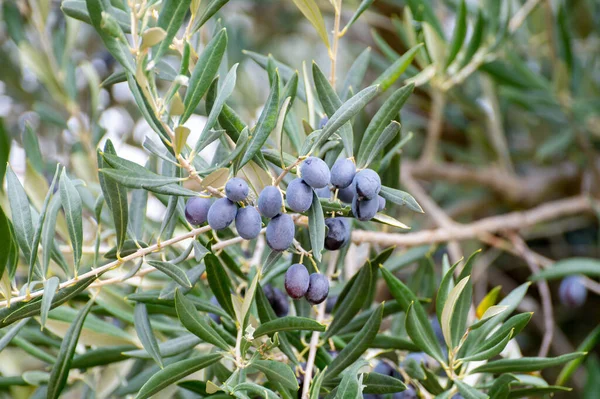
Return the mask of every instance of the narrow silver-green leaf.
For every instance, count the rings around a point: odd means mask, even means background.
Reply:
[[[465,399],[489,399],[489,396],[485,394],[473,387],[462,381],[458,379],[453,380],[457,386],[460,393]]]
[[[166,358],[174,356],[189,350],[200,344],[203,341],[194,334],[187,334],[162,342],[158,346],[161,357]],[[122,353],[127,356],[143,359],[152,359],[152,356],[144,349],[135,349]]]
[[[286,388],[294,390],[298,390],[298,383],[295,375],[291,368],[287,364],[271,360],[256,360],[252,362],[252,366],[265,374],[271,382],[278,382]]]
[[[54,193],[54,189],[58,176],[59,168],[57,164],[57,168],[54,177],[44,200],[38,219],[37,225],[34,234],[32,246],[31,258],[29,259],[30,271],[31,272],[33,269],[37,260],[38,250],[39,245],[41,238],[46,217],[48,206],[53,193]],[[47,270],[45,266],[43,269],[43,275],[44,277]],[[29,274],[28,278],[31,279],[32,275]]]
[[[567,354],[552,358],[528,357],[513,359],[504,359],[493,361],[478,367],[471,372],[472,374],[479,373],[524,373],[538,371],[545,368],[556,366],[581,357],[585,355],[585,352],[576,352]]]
[[[0,334],[2,337],[0,340],[0,353],[6,347],[19,332],[27,323],[31,319],[27,318],[20,321],[12,327],[6,331],[0,329]]]
[[[128,222],[128,202],[126,188],[111,179],[106,179],[103,173],[99,173],[98,176],[103,195],[108,206],[111,211],[114,225],[117,237],[117,253],[119,253],[126,239]],[[116,152],[111,141],[107,140],[104,147],[104,153],[97,151],[97,156],[98,168],[101,169],[108,166],[104,158],[107,154],[116,156]]]
[[[276,71],[271,87],[270,93],[268,98],[255,127],[250,136],[250,140],[246,151],[243,156],[238,168],[239,170],[254,157],[259,152],[273,130],[276,126],[280,101],[280,94],[279,73]]]
[[[351,91],[356,92],[361,84],[363,80],[369,65],[371,57],[371,48],[367,47],[355,60],[349,70],[343,83],[340,97],[341,101],[346,99]]]
[[[374,1],[375,0],[362,0],[358,8],[353,15],[344,28],[343,31],[345,31],[351,27],[362,14],[363,13],[371,6]]]
[[[444,305],[441,317],[440,323],[444,337],[446,343],[449,348],[454,348],[452,333],[452,317],[454,313],[458,300],[466,286],[470,278],[471,277],[465,277],[451,290]]]
[[[377,334],[380,326],[383,315],[383,304],[381,304],[373,313],[364,325],[362,329],[352,338],[348,344],[333,360],[328,367],[325,378],[327,380],[334,378],[359,358],[369,348],[370,344]]]
[[[325,144],[331,135],[338,131],[341,127],[366,106],[378,93],[378,86],[369,86],[358,93],[345,102],[341,106],[329,119],[323,128],[319,136],[311,148],[315,149],[319,148]]]
[[[187,376],[211,365],[221,359],[222,355],[218,353],[213,353],[205,355],[189,358],[169,365],[156,373],[144,384],[136,395],[136,399],[144,399],[152,396],[181,379]]]
[[[401,127],[400,123],[396,121],[392,121],[382,132],[375,142],[373,146],[369,152],[365,152],[366,155],[366,159],[364,163],[364,168],[371,164],[376,157],[380,155],[387,145],[397,136],[400,131]]]
[[[470,356],[465,357],[461,359],[463,362],[480,361],[487,360],[492,358],[500,354],[504,349],[512,337],[514,333],[514,328],[500,341],[494,345],[489,348]]]
[[[212,292],[221,306],[231,317],[235,318],[235,313],[231,296],[232,289],[231,286],[231,281],[225,269],[217,257],[211,253],[205,256],[205,260],[207,279]]]
[[[370,162],[369,158],[374,150],[380,138],[385,130],[393,120],[398,120],[400,111],[414,89],[414,84],[409,84],[395,91],[384,103],[371,120],[364,133],[357,156],[357,168],[364,168]]]
[[[149,260],[147,263],[151,266],[171,277],[172,279],[183,287],[191,288],[191,284],[185,272],[178,266],[174,264],[169,262]]]
[[[556,262],[550,267],[540,271],[529,278],[534,281],[543,279],[547,280],[558,279],[571,275],[580,274],[592,277],[596,277],[600,276],[600,260],[592,258],[575,257],[562,260]]]
[[[372,275],[372,269],[370,263],[366,262],[357,274],[348,282],[339,296],[334,309],[334,318],[327,331],[326,337],[331,337],[351,321],[361,309],[367,297],[366,293],[371,285]]]
[[[380,193],[382,197],[398,205],[406,206],[413,211],[420,213],[425,213],[421,207],[418,203],[410,194],[403,191],[391,188],[386,186],[382,186]]]
[[[408,334],[411,339],[419,348],[442,364],[444,364],[443,355],[435,336],[430,333],[429,329],[425,328],[430,324],[425,324],[422,319],[417,310],[420,305],[418,302],[414,302],[409,307],[406,313],[405,327]]]
[[[163,366],[162,360],[157,340],[152,330],[152,328],[145,303],[137,302],[134,311],[134,325],[138,336],[144,348],[152,357],[157,364],[162,368]]]
[[[342,102],[331,85],[328,80],[320,69],[317,64],[313,62],[313,68],[312,68],[316,91],[324,110],[328,117],[332,117],[335,112],[342,106]],[[340,133],[347,157],[353,157],[353,135],[351,123],[349,121],[340,128]]]
[[[464,40],[466,36],[467,28],[467,11],[466,4],[465,0],[461,0],[458,7],[458,10],[455,22],[454,33],[450,45],[450,49],[446,60],[445,67],[447,67],[453,62],[460,50],[463,44]]]
[[[192,29],[192,32],[196,32],[199,29],[217,12],[226,4],[230,1],[228,0],[212,0],[207,4],[202,13],[197,19]]]
[[[407,314],[406,323],[409,334],[414,343],[421,347],[424,351],[441,363],[444,363],[442,350],[438,342],[430,323],[426,312],[412,291],[402,282],[384,267],[380,267],[384,279],[392,295],[401,307]],[[411,335],[412,331],[416,336]],[[411,329],[408,329],[409,325]]]
[[[178,317],[186,329],[194,334],[204,341],[214,345],[226,351],[230,349],[229,346],[211,326],[202,319],[200,317],[193,303],[188,299],[178,290],[175,292],[175,306]]]
[[[87,10],[91,23],[98,33],[109,51],[122,66],[130,73],[135,74],[135,67],[132,55],[126,43],[122,42],[119,38],[114,37],[107,33],[103,27],[103,14],[110,15],[112,16],[113,11],[113,7],[109,7],[110,2],[106,2],[103,0],[86,0]]]
[[[55,295],[59,286],[60,282],[59,277],[53,276],[44,282],[44,290],[40,312],[41,324],[42,331],[44,329],[46,321],[48,317],[48,312],[49,312]]]
[[[22,185],[10,166],[6,170],[7,188],[7,193],[11,210],[12,223],[17,243],[26,259],[31,259],[32,246],[34,231],[29,201]]]
[[[77,275],[82,255],[83,237],[82,204],[81,199],[77,190],[66,173],[64,168],[61,174],[59,186],[61,202],[65,215],[70,239],[73,252],[75,275]]]
[[[180,124],[184,123],[192,114],[209,87],[217,73],[227,45],[227,36],[226,29],[222,29],[207,45],[204,49],[197,62],[190,78],[184,101],[184,106],[185,110],[180,119]]]
[[[309,226],[309,233],[313,256],[319,262],[321,261],[322,253],[324,248],[325,232],[325,222],[322,207],[317,193],[313,191],[313,195],[312,204],[308,211]]]
[[[153,52],[153,61],[157,61],[168,49],[181,26],[187,11],[189,8],[191,0],[166,0],[162,9],[160,12],[157,25],[165,31],[166,35],[159,45]]]
[[[236,73],[238,64],[235,64],[229,71],[224,80],[221,89],[218,93],[214,103],[211,109],[206,122],[192,153],[192,154],[196,154],[202,150],[208,143],[207,137],[208,131],[214,127],[226,101],[232,93],[236,84]]]
[[[66,384],[72,361],[82,328],[85,320],[93,304],[93,300],[90,300],[78,313],[76,317],[71,324],[64,337],[55,363],[52,368],[47,390],[47,398],[51,399],[55,399],[59,398],[61,392]]]
[[[293,0],[297,7],[313,26],[317,32],[324,44],[329,48],[329,42],[327,32],[323,18],[318,6],[314,0]]]
[[[312,319],[303,317],[287,316],[263,323],[255,330],[254,337],[257,338],[264,335],[276,333],[276,332],[305,330],[310,331],[324,331],[326,326]]]
[[[410,49],[399,58],[378,77],[373,83],[373,85],[380,85],[380,90],[383,92],[387,90],[391,85],[393,85],[404,72],[412,62],[412,61],[419,51],[422,46],[421,42]]]

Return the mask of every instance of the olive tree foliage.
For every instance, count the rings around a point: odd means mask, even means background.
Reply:
[[[54,103],[35,102],[35,110],[44,122],[76,133],[69,165],[51,166],[32,126],[24,125],[23,143],[27,157],[24,185],[7,160],[11,137],[2,127],[0,240],[1,248],[0,358],[24,353],[33,360],[16,373],[0,375],[2,395],[17,397],[116,397],[315,398],[401,397],[401,392],[417,392],[425,398],[515,398],[569,390],[561,384],[552,385],[529,373],[579,360],[584,352],[548,357],[521,357],[514,337],[527,325],[532,313],[515,313],[530,284],[523,284],[501,300],[494,289],[479,303],[472,303],[473,257],[451,264],[446,256],[436,266],[428,245],[407,251],[375,246],[363,264],[351,272],[345,269],[350,243],[327,236],[334,230],[331,218],[350,218],[338,228],[398,232],[409,227],[400,220],[410,212],[423,212],[417,200],[399,188],[397,162],[401,148],[410,145],[411,133],[403,129],[399,113],[417,86],[430,87],[443,94],[483,65],[496,75],[511,79],[505,64],[493,60],[510,29],[512,8],[479,9],[457,2],[454,33],[448,38],[429,1],[407,1],[404,16],[393,20],[409,50],[396,55],[371,79],[371,49],[361,52],[346,71],[338,67],[337,54],[341,40],[372,5],[372,0],[350,5],[333,0],[324,15],[315,0],[294,0],[297,10],[309,20],[332,62],[329,68],[305,59],[300,72],[268,55],[248,51],[243,54],[261,67],[269,89],[265,102],[253,120],[235,107],[238,64],[228,63],[228,0],[64,0],[56,11],[50,1],[3,3],[5,25],[21,59],[42,85]],[[126,83],[135,105],[130,114],[142,118],[150,129],[142,144],[150,159],[143,166],[119,154],[101,126],[100,89]],[[257,239],[244,240],[229,219],[217,231],[202,221],[191,225],[185,202],[197,197],[215,199],[214,218],[257,205],[263,216]],[[349,201],[344,201],[343,187],[334,185],[319,195],[304,165],[312,157],[324,161],[327,171],[340,159],[350,160],[359,171],[382,178],[372,187],[355,179]],[[70,57],[83,24],[91,26],[97,39],[117,65],[103,82],[90,62],[75,63]],[[306,293],[310,301],[285,297],[284,276],[291,264],[303,264],[320,284],[329,284],[328,300]],[[306,211],[294,213],[287,198],[270,216],[261,210],[259,195],[271,189],[279,197],[302,175],[311,202],[297,205]],[[225,184],[236,176],[249,184],[248,193],[225,200]],[[268,227],[283,217],[292,219],[292,242],[275,246],[287,232]],[[206,123],[193,142],[186,122],[194,115],[205,115]],[[152,200],[167,209],[159,222],[147,218],[146,210]],[[407,282],[397,277],[396,271],[418,260],[420,266]],[[49,34],[49,20],[57,12],[65,20]],[[392,295],[389,301],[375,300],[382,286]],[[517,84],[546,84],[533,77]],[[53,111],[57,103],[71,118]],[[82,75],[88,88],[78,88],[77,81]],[[325,248],[340,245],[336,252]]]

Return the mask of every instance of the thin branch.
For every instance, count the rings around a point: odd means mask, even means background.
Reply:
[[[341,37],[340,30],[340,23],[342,8],[342,0],[336,0],[333,2],[334,8],[334,17],[333,40],[332,48],[329,52],[331,62],[330,81],[332,87],[335,87],[336,75],[336,66],[338,51],[339,38]]]
[[[546,357],[548,354],[554,333],[554,329],[555,323],[553,315],[553,310],[550,290],[546,280],[538,280],[537,282],[538,290],[540,295],[543,313],[545,329],[538,356],[542,357]],[[511,234],[510,237],[513,244],[525,261],[533,274],[538,273],[540,269],[538,262],[532,254],[528,247],[521,237],[517,234]]]
[[[537,224],[546,222],[577,214],[593,212],[591,200],[583,195],[570,198],[552,201],[526,211],[509,213],[481,219],[469,224],[455,224],[454,226],[422,231],[413,233],[400,234],[358,230],[353,231],[351,240],[355,243],[366,242],[389,246],[399,246],[410,247],[428,244],[448,242],[452,240],[459,241],[474,239],[485,233],[494,233],[505,230],[519,230],[533,226]]]
[[[499,168],[491,167],[478,167],[474,165],[463,165],[448,163],[427,164],[403,162],[402,168],[409,167],[412,175],[417,178],[428,179],[436,179],[473,186],[485,187],[492,191],[500,197],[511,202],[533,205],[547,200],[561,190],[558,189],[567,185],[577,185],[581,177],[581,171],[575,163],[568,162],[560,163],[551,167],[540,167],[531,169],[527,175],[521,176],[512,175]]]
[[[71,279],[64,282],[59,285],[58,289],[62,289],[72,285],[83,279],[94,276],[98,277],[98,276],[111,269],[119,266],[128,261],[150,254],[163,248],[174,244],[189,238],[194,238],[198,235],[207,232],[211,230],[210,226],[206,226],[197,228],[179,236],[170,239],[141,249],[127,256],[80,275],[76,278]],[[11,299],[11,303],[14,303],[32,299],[43,295],[44,291],[43,289],[31,293],[27,295],[18,296]],[[7,307],[7,301],[0,301],[0,307]]]
[[[402,167],[401,174],[402,181],[405,186],[414,196],[421,205],[425,211],[440,228],[451,229],[456,228],[457,223],[448,216],[445,212],[425,191],[417,181],[413,178],[410,166],[407,165]],[[449,240],[449,252],[453,262],[455,262],[462,258],[462,251],[457,240],[451,239]]]
[[[309,399],[309,390],[312,377],[313,369],[319,342],[320,333],[316,331],[312,334],[309,346],[309,352],[306,364],[303,387],[302,388],[302,399]],[[324,301],[317,306],[316,314],[316,322],[322,323],[324,319],[325,315],[326,301]],[[336,262],[329,262],[327,270],[327,275],[329,279],[335,273]]]
[[[539,4],[541,0],[528,0],[513,16],[509,22],[509,32],[513,33],[522,25],[529,15]]]
[[[442,129],[444,111],[446,100],[446,95],[443,91],[433,88],[432,95],[432,106],[427,131],[427,136],[424,149],[420,161],[426,164],[431,163],[434,161],[437,152]]]

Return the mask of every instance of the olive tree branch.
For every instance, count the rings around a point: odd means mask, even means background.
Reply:
[[[554,329],[555,323],[553,315],[553,311],[551,295],[547,281],[542,279],[542,280],[537,281],[538,290],[540,295],[543,313],[545,329],[542,341],[538,355],[540,357],[546,357],[548,354],[554,333]],[[510,234],[510,239],[518,252],[519,252],[533,274],[540,272],[540,267],[539,263],[532,254],[524,240],[517,234]]]
[[[316,331],[312,333],[312,334],[309,346],[309,352],[306,364],[303,386],[302,387],[302,399],[309,399],[309,392],[316,355],[320,338],[320,332]],[[326,301],[324,301],[317,306],[316,311],[316,322],[322,323],[325,315]],[[330,278],[333,274],[335,272],[336,262],[329,262],[327,270],[327,277]]]

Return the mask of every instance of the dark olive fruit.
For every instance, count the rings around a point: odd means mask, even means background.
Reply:
[[[212,198],[192,197],[187,202],[185,208],[185,215],[187,220],[190,224],[198,226],[206,222],[208,213],[210,208],[212,204]]]
[[[338,159],[334,164],[331,169],[331,184],[338,188],[346,188],[351,185],[356,173],[356,167],[354,163],[349,159]]]
[[[309,209],[312,203],[313,194],[313,190],[300,178],[296,178],[290,182],[287,188],[286,193],[286,198],[289,208],[296,212],[300,213],[305,212]]]
[[[303,180],[307,184],[313,188],[322,188],[327,186],[330,182],[330,171],[327,165],[324,161],[319,158],[315,157],[310,157],[303,161],[300,167],[300,173]]]
[[[327,123],[329,120],[327,116],[325,115],[324,115],[319,122],[318,129],[323,129],[323,128]]]
[[[372,199],[376,197],[380,191],[381,187],[381,181],[379,175],[374,171],[370,169],[364,169],[356,174],[354,179],[354,183],[356,192],[360,198]]]
[[[411,386],[407,386],[407,389],[403,391],[394,393],[392,396],[392,399],[417,399],[418,397],[417,393],[413,387]]]
[[[322,274],[318,273],[314,273],[310,275],[310,280],[309,284],[308,289],[305,296],[308,301],[312,304],[318,304],[322,302],[327,298],[329,291],[329,282],[326,276]]]
[[[287,269],[285,276],[285,288],[289,296],[295,299],[302,298],[307,292],[309,288],[310,277],[308,271],[304,265],[300,264],[293,264]]]
[[[221,230],[227,228],[234,220],[236,216],[238,209],[237,205],[233,202],[226,198],[220,198],[212,204],[208,212],[207,218],[209,224],[212,229],[217,230]]]
[[[277,317],[283,317],[288,315],[289,309],[289,305],[287,296],[278,288],[272,286],[269,284],[263,288],[264,293],[267,298]]]
[[[390,364],[384,361],[379,361],[373,370],[373,372],[389,376],[395,376],[399,375],[398,371],[393,368]]]
[[[559,289],[559,297],[562,304],[567,307],[572,308],[576,308],[582,306],[586,302],[587,296],[587,290],[584,284],[583,279],[579,276],[568,276],[562,280]]]
[[[352,202],[352,210],[353,214],[358,220],[363,221],[367,221],[373,218],[376,214],[378,210],[379,206],[379,201],[377,198],[369,199],[359,199],[355,196]]]
[[[378,212],[380,212],[385,209],[386,205],[386,199],[381,196],[378,196],[379,205],[378,206]]]
[[[335,218],[329,218],[325,219],[325,224],[327,227],[327,231],[324,243],[324,247],[328,250],[332,251],[337,250],[348,243],[350,239],[350,222],[347,218],[337,217]]]
[[[325,312],[331,314],[337,302],[338,298],[338,296],[336,295],[334,296],[328,297],[326,303]]]
[[[272,219],[267,225],[266,234],[266,240],[269,247],[276,251],[284,251],[293,243],[295,232],[295,228],[293,218],[288,214],[280,214]]]
[[[253,239],[257,237],[260,233],[262,226],[262,221],[261,217],[259,213],[253,206],[248,206],[243,208],[239,208],[235,219],[235,223],[238,234],[243,238],[247,240]]]
[[[337,198],[341,201],[345,203],[351,204],[353,200],[356,195],[356,191],[354,185],[354,184],[349,185],[351,186],[341,189],[338,190]]]
[[[322,188],[316,189],[314,190],[318,197],[321,198],[330,199],[331,197],[331,191],[329,187],[324,187]]]
[[[259,195],[258,202],[258,210],[263,216],[268,218],[272,218],[276,216],[281,213],[283,202],[280,190],[274,186],[266,186]]]
[[[236,177],[228,180],[225,186],[225,191],[227,198],[234,202],[244,201],[247,197],[249,192],[249,187],[245,180]]]
[[[219,324],[221,323],[221,319],[219,315],[213,313],[209,313],[209,317],[217,323]],[[220,308],[221,306],[215,296],[212,296],[210,300],[210,303],[215,306]]]
[[[431,325],[436,337],[438,341],[444,348],[445,344],[445,340],[441,326],[437,317],[436,318],[435,316],[431,318]]]

